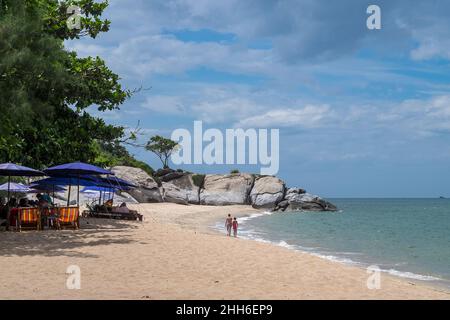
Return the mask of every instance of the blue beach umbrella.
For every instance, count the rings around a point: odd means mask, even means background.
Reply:
[[[42,176],[46,175],[43,172],[30,168],[11,163],[2,163],[4,164],[0,164],[0,176],[25,176],[29,177],[34,176]]]
[[[73,162],[52,167],[45,170],[44,171],[46,174],[52,177],[59,177],[76,176],[77,180],[78,189],[77,198],[77,203],[79,206],[80,181],[81,175],[113,175],[113,173],[109,171],[99,167],[90,164],[79,162]],[[70,202],[70,193],[72,184],[69,184],[68,206]]]
[[[109,171],[99,167],[90,164],[79,162],[75,162],[73,163],[69,163],[56,166],[44,170],[45,173],[50,176],[58,176],[77,175],[75,176],[84,175],[100,175],[104,174],[109,175],[113,175],[113,173]]]
[[[115,189],[113,188],[108,187],[92,186],[87,186],[89,187],[85,187],[81,192],[83,193],[100,192],[110,192]]]
[[[30,187],[31,190],[30,193],[46,193],[48,194],[53,193],[53,198],[55,197],[55,193],[62,192],[66,191],[66,189],[61,186],[53,185],[45,185],[35,184],[31,184]]]
[[[46,179],[38,180],[31,184],[32,187],[38,187],[40,186],[49,188],[53,186],[59,186],[59,187],[63,186],[76,185],[79,183],[80,186],[95,186],[102,185],[106,187],[110,186],[106,184],[101,184],[101,183],[94,180],[90,180],[82,178],[72,177],[51,177]]]
[[[16,183],[13,182],[9,183],[5,183],[1,185],[0,186],[0,191],[6,191],[16,193],[28,193],[32,190],[29,187],[20,183]]]
[[[120,191],[125,191],[138,187],[132,183],[122,179],[120,179],[116,177],[108,177],[106,178],[99,178],[99,182],[103,184],[107,184],[110,188],[113,188]]]
[[[10,194],[11,178],[13,176],[24,176],[28,177],[37,176],[42,176],[46,175],[43,172],[27,167],[11,163],[2,163],[4,164],[0,164],[0,176],[7,176],[8,178],[8,202],[10,198]]]

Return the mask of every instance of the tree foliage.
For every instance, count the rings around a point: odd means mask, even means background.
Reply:
[[[98,143],[111,148],[117,147],[117,142],[124,134],[124,128],[108,125],[100,118],[94,117],[87,112],[88,107],[94,106],[100,111],[113,110],[118,109],[133,93],[121,87],[119,76],[110,70],[101,58],[82,58],[64,48],[64,41],[86,36],[94,38],[100,33],[108,31],[110,22],[101,18],[101,14],[108,5],[107,1],[97,2],[93,0],[64,1],[50,0],[0,0],[0,162],[11,161],[38,168],[42,168],[60,163],[75,161],[95,162],[98,157]],[[69,16],[66,9],[71,5],[77,5],[82,9],[81,29],[70,30],[66,23]]]
[[[156,154],[163,164],[163,168],[169,168],[168,162],[171,155],[179,146],[176,142],[170,139],[157,135],[152,137],[151,137],[149,142],[147,143],[146,148],[147,150],[152,152]]]

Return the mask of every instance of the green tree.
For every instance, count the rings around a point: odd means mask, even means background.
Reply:
[[[146,146],[146,149],[156,154],[163,164],[163,168],[169,168],[168,163],[169,159],[171,155],[179,146],[176,142],[170,139],[157,135],[152,137],[151,137],[149,141]]]
[[[106,124],[101,118],[94,117],[85,110],[93,105],[100,111],[113,110],[118,109],[133,92],[122,89],[119,76],[112,72],[101,58],[82,58],[64,48],[64,40],[86,37],[95,38],[99,33],[109,31],[110,21],[100,19],[108,1],[80,0],[63,1],[51,0],[0,0],[0,162],[12,161],[38,168],[42,168],[59,163],[77,161],[94,162],[98,156],[97,142],[114,147],[124,138],[124,128]],[[82,14],[80,29],[69,29],[66,22],[70,15],[66,9],[72,5],[80,6]]]

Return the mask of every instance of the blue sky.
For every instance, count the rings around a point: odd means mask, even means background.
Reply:
[[[100,114],[109,122],[134,128],[139,120],[144,134],[139,140],[144,141],[154,134],[169,136],[175,128],[193,129],[193,120],[203,120],[205,128],[280,128],[280,177],[291,186],[298,186],[327,197],[425,197],[450,196],[450,18],[450,1],[368,1],[362,0],[330,1],[294,0],[290,1],[134,0],[111,0],[105,16],[112,21],[111,31],[96,38],[67,42],[67,47],[77,51],[81,56],[98,55],[105,59],[109,67],[119,74],[126,88],[152,87],[137,94],[118,111]],[[382,12],[382,30],[368,30],[366,26],[366,9],[371,4],[380,5]],[[258,172],[260,168],[249,166],[197,166],[182,167],[187,170],[208,173],[226,172],[237,167],[242,171]],[[132,148],[131,152],[154,167],[159,167],[157,158],[144,150]]]

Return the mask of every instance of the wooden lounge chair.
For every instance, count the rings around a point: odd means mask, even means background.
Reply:
[[[118,206],[108,208],[104,206],[95,205],[91,206],[92,205],[87,205],[88,210],[83,211],[83,217],[98,218],[112,219],[123,220],[136,220],[143,221],[143,216],[136,211],[128,209],[124,211]]]
[[[57,228],[60,230],[64,228],[68,228],[79,229],[79,207],[60,207],[59,210],[59,215],[56,221],[57,225]]]
[[[20,233],[23,230],[40,230],[40,213],[38,208],[20,208],[18,209],[17,218],[17,229]]]

